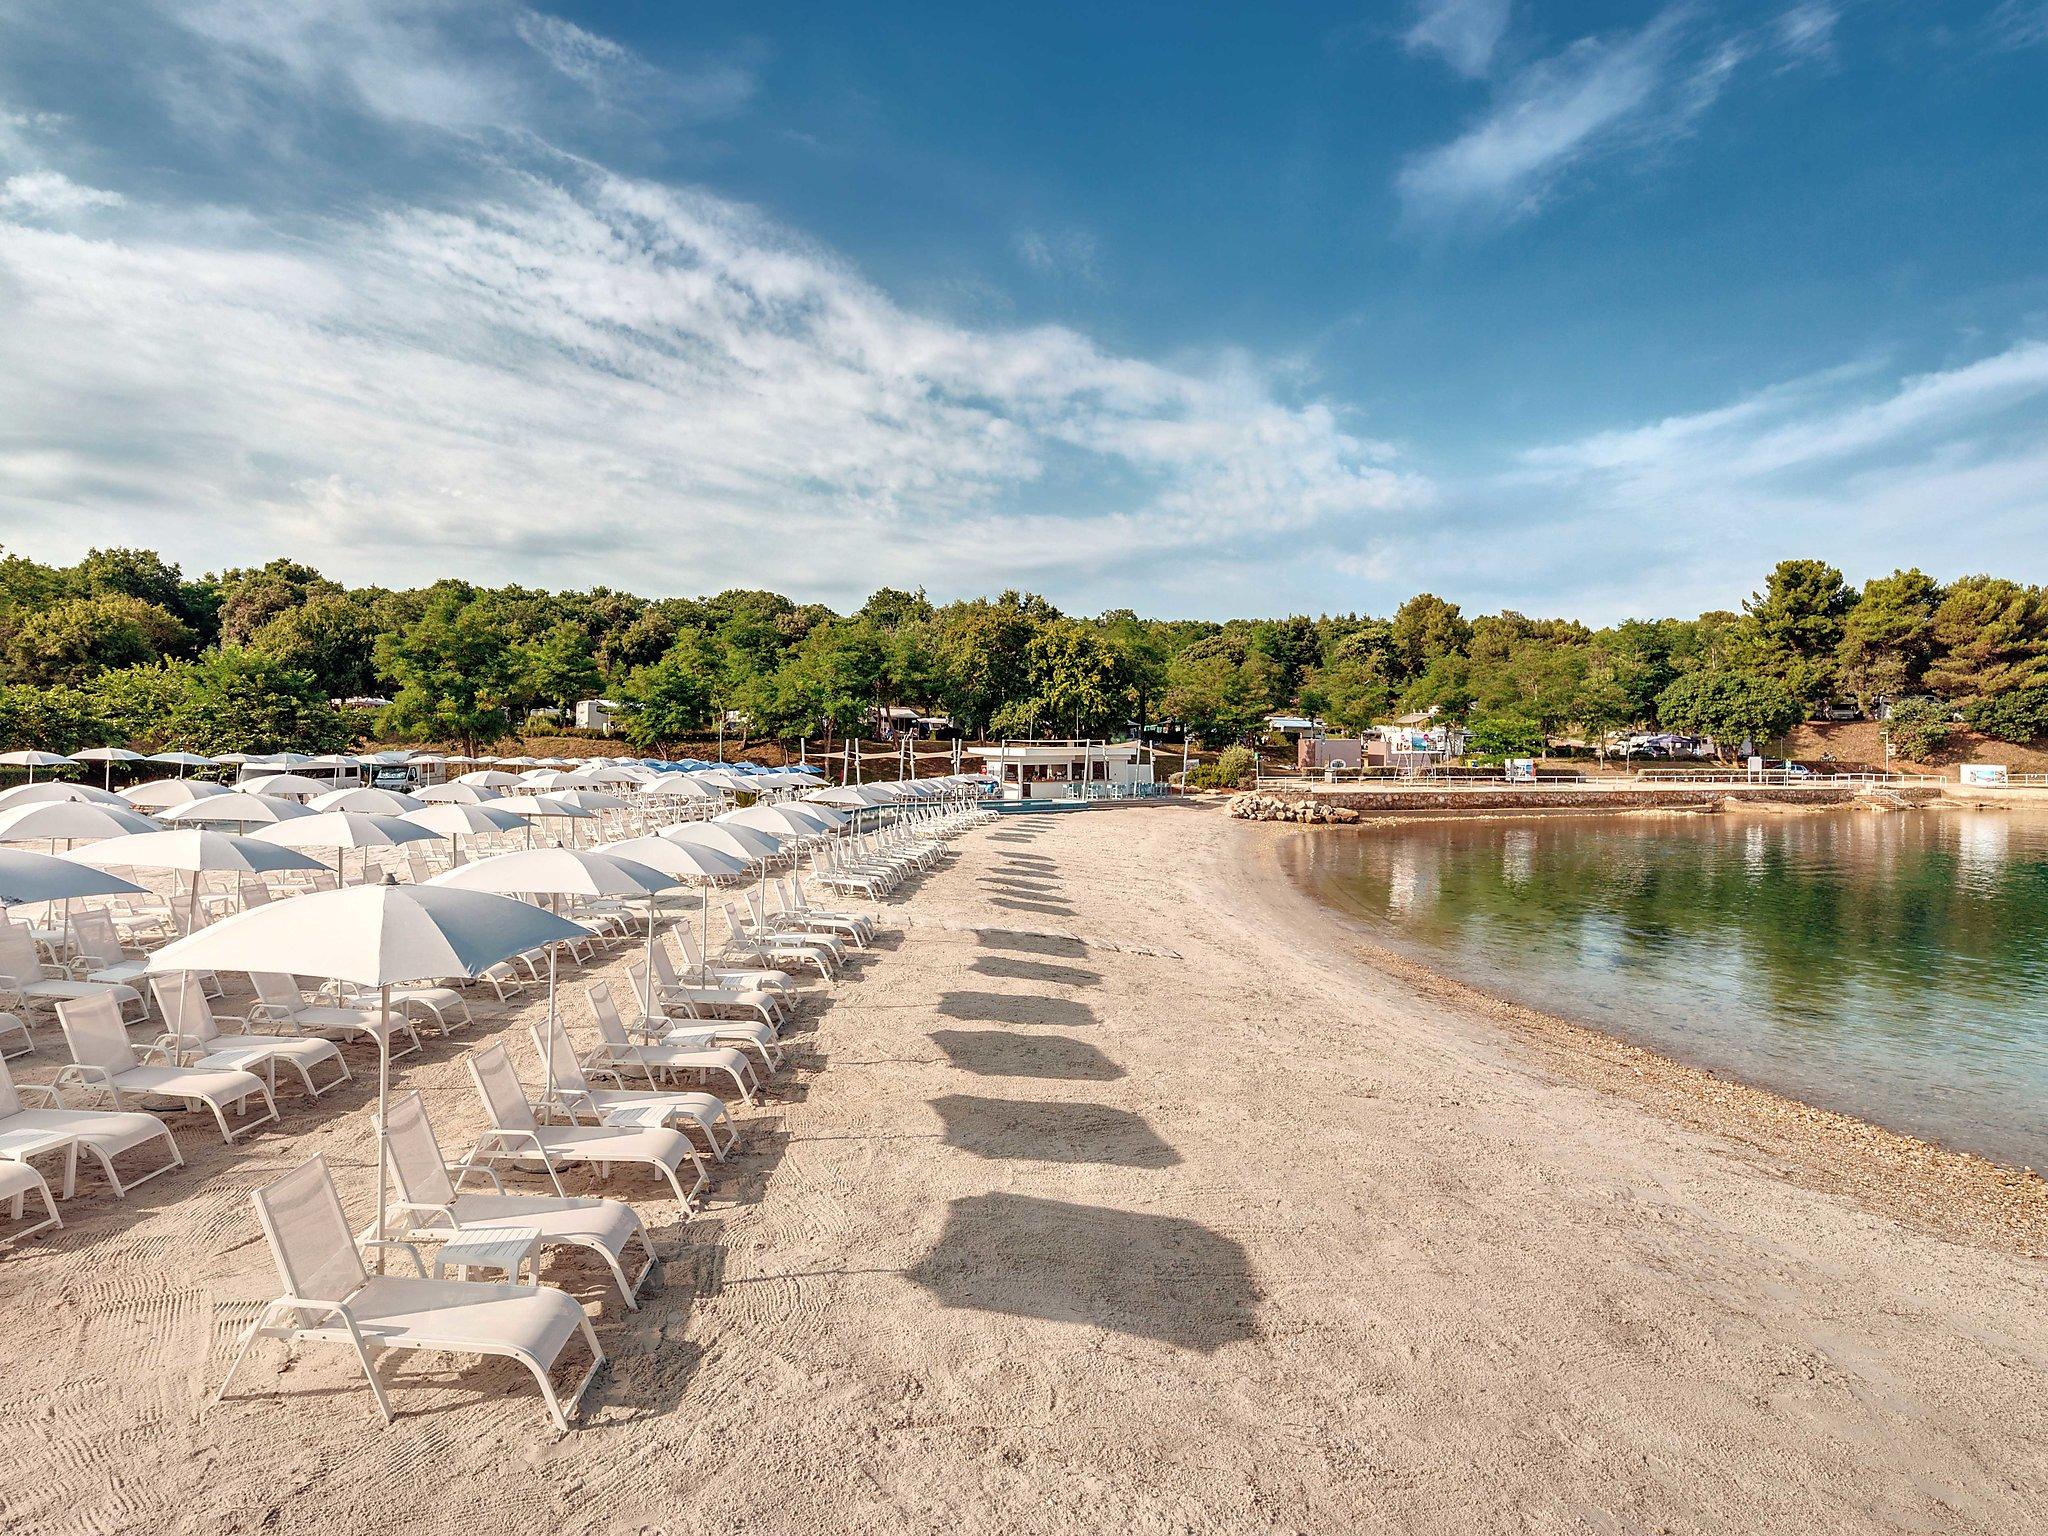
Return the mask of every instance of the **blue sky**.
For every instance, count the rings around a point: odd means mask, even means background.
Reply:
[[[1427,587],[1467,605],[1604,619],[1734,605],[1776,558],[1822,553],[1859,578],[1902,564],[2048,580],[2048,0],[1816,0],[1648,5],[1467,0],[1340,6],[585,3],[535,7],[476,0],[13,0],[0,14],[0,544],[53,559],[110,541],[152,544],[195,569],[295,553],[348,580],[403,584],[443,575],[679,594],[758,584],[845,605],[885,582],[952,597],[1022,584],[1069,607],[1197,616],[1386,608]]]

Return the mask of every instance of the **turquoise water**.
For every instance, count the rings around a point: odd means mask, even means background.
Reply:
[[[2048,813],[1955,810],[1876,814],[1858,811],[1790,816],[1569,817],[1429,822],[1301,837],[1288,853],[1308,887],[1394,949],[1480,988],[1717,1071],[1944,1144],[2043,1169],[2048,1158]]]

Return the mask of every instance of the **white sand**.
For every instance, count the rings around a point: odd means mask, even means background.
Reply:
[[[642,1312],[627,1313],[587,1267],[552,1268],[592,1309],[612,1361],[569,1436],[553,1433],[528,1382],[513,1369],[415,1357],[385,1363],[400,1419],[387,1429],[341,1351],[263,1344],[228,1405],[200,1414],[236,1333],[275,1282],[243,1192],[317,1149],[335,1165],[352,1218],[366,1221],[370,1186],[365,1092],[338,1093],[230,1150],[198,1122],[179,1130],[191,1166],[115,1204],[86,1179],[63,1232],[0,1257],[0,1527],[13,1531],[967,1532],[2022,1531],[2048,1529],[2048,1323],[2037,1264],[1928,1235],[1770,1174],[1751,1150],[1562,1079],[1493,1022],[1370,967],[1265,868],[1262,828],[1176,805],[1019,820],[964,838],[959,858],[890,912],[906,925],[809,1019],[778,1103],[741,1115],[745,1151],[694,1222],[632,1173],[611,1181],[644,1211],[669,1262]],[[397,1070],[424,1090],[450,1150],[479,1124],[459,1058],[474,1040],[502,1034],[532,1076],[523,1014],[504,1009]],[[45,1081],[61,1045],[51,1029],[17,1077]]]

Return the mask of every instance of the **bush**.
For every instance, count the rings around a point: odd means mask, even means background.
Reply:
[[[1213,769],[1220,787],[1249,788],[1254,784],[1257,776],[1257,759],[1253,750],[1240,744],[1228,747],[1220,755]]]
[[[1975,730],[1995,739],[2018,744],[2028,743],[2048,735],[2048,686],[2039,684],[1972,701],[1963,708],[1965,719]]]
[[[1546,744],[1545,733],[1540,721],[1518,714],[1502,714],[1472,717],[1467,729],[1466,752],[1468,757],[1480,761],[1499,762],[1509,758],[1533,758],[1542,755]]]
[[[1885,724],[1884,733],[1894,752],[1908,759],[1925,760],[1945,743],[1951,731],[1950,711],[1947,705],[1931,698],[1913,698],[1894,703]]]

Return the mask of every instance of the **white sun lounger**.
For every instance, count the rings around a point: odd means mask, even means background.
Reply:
[[[167,1032],[157,1042],[181,1057],[196,1056],[185,1064],[200,1068],[239,1068],[253,1072],[262,1070],[275,1089],[275,1065],[282,1062],[297,1073],[312,1099],[350,1080],[350,1070],[334,1042],[313,1035],[236,1033],[223,1035],[194,973],[182,972],[152,977],[151,987]],[[332,1062],[339,1074],[316,1086],[311,1069]]]
[[[558,1164],[590,1164],[604,1178],[613,1164],[637,1164],[658,1170],[668,1181],[686,1212],[709,1182],[709,1174],[688,1138],[670,1129],[540,1125],[501,1043],[493,1042],[471,1053],[465,1062],[491,1125],[480,1137],[466,1164],[505,1162],[538,1162],[560,1196],[564,1194],[557,1171]],[[697,1179],[686,1193],[677,1172],[685,1162],[693,1167]]]
[[[723,904],[723,912],[728,930],[728,954],[772,964],[795,963],[815,966],[822,977],[829,979],[836,973],[829,946],[814,943],[789,935],[778,935],[761,932],[740,917],[734,905],[728,902]]]
[[[66,1002],[102,997],[113,1000],[118,1015],[131,1007],[143,1009],[142,993],[130,984],[73,979],[56,968],[46,966],[37,951],[35,938],[29,929],[0,915],[0,1007],[31,1013],[35,1007],[53,1007]]]
[[[589,1067],[578,1061],[567,1034],[558,1023],[551,1026],[543,1023],[529,1029],[547,1076],[547,1052],[552,1045],[553,1099],[543,1108],[561,1113],[572,1122],[586,1113],[598,1123],[634,1127],[665,1125],[686,1132],[696,1130],[704,1136],[714,1157],[722,1162],[738,1138],[724,1101],[714,1094],[702,1091],[657,1088],[651,1075],[647,1073],[648,1089],[626,1088],[623,1074],[617,1067]],[[607,1077],[619,1086],[608,1088],[593,1086],[592,1076]],[[725,1141],[719,1139],[719,1126],[726,1127]]]
[[[239,1068],[180,1067],[170,1062],[170,1053],[157,1045],[138,1049],[131,1044],[113,997],[103,994],[58,1004],[59,1017],[74,1063],[60,1070],[56,1085],[74,1084],[106,1089],[116,1111],[124,1109],[124,1095],[137,1098],[162,1097],[205,1106],[214,1114],[225,1142],[278,1119],[274,1098],[264,1079]],[[250,1098],[261,1098],[265,1114],[245,1121],[239,1131],[229,1129],[227,1110],[232,1106],[245,1115]],[[148,1065],[151,1055],[166,1064]]]
[[[335,1040],[366,1039],[374,1044],[383,1037],[394,1057],[422,1049],[416,1026],[408,1016],[394,1009],[387,1025],[377,1013],[360,1008],[308,1003],[293,977],[286,973],[251,972],[247,973],[259,1000],[246,1017],[251,1025],[285,1026],[293,1031]],[[412,1042],[403,1051],[397,1049],[397,1037],[402,1034]]]
[[[742,1052],[729,1047],[709,1045],[687,1045],[652,1039],[635,1042],[617,1011],[609,986],[601,982],[585,990],[599,1028],[600,1044],[589,1064],[599,1067],[633,1068],[653,1076],[687,1071],[701,1077],[715,1072],[729,1077],[745,1101],[752,1104],[760,1081]]]
[[[155,1115],[132,1111],[103,1111],[67,1108],[55,1087],[33,1085],[17,1088],[4,1065],[0,1063],[0,1155],[27,1155],[42,1150],[53,1136],[75,1138],[78,1146],[98,1163],[117,1197],[124,1197],[129,1188],[183,1165],[184,1160],[167,1125]],[[168,1153],[168,1160],[125,1182],[115,1171],[114,1159],[159,1139]],[[74,1193],[69,1164],[63,1196],[68,1199]],[[30,1108],[25,1101],[30,1094],[41,1100],[44,1107]]]
[[[695,984],[765,991],[785,997],[795,989],[797,982],[787,971],[762,966],[737,968],[720,964],[707,964],[688,924],[679,924],[672,931],[680,946],[683,971]]]
[[[653,963],[654,1009],[671,1004],[682,1006],[691,1017],[703,1017],[723,1010],[755,1014],[777,1038],[786,1019],[781,1003],[773,994],[757,989],[700,984],[679,978],[666,947],[656,944],[648,951]],[[646,999],[646,962],[633,962],[635,989]]]
[[[423,1097],[416,1089],[392,1099],[387,1128],[388,1163],[397,1197],[393,1206],[406,1242],[441,1241],[456,1234],[499,1229],[527,1229],[538,1233],[541,1247],[573,1247],[594,1254],[609,1269],[628,1308],[637,1308],[637,1292],[659,1260],[642,1220],[630,1205],[610,1199],[506,1194],[496,1172],[488,1167],[454,1165],[459,1177],[452,1178],[427,1114]],[[637,1241],[647,1260],[630,1279],[623,1267],[627,1248]],[[493,1193],[464,1193],[460,1184],[472,1173],[491,1182]]]
[[[62,1223],[54,1198],[43,1175],[25,1161],[0,1154],[0,1200],[9,1203],[9,1219],[18,1222],[23,1218],[27,1196],[34,1195],[39,1198],[45,1211],[45,1217],[35,1224],[3,1235],[12,1239],[25,1238]]]
[[[564,1292],[546,1287],[372,1276],[366,1273],[323,1158],[317,1156],[251,1194],[283,1287],[246,1332],[214,1402],[223,1400],[257,1338],[345,1345],[355,1351],[385,1422],[394,1417],[373,1358],[384,1349],[413,1349],[510,1358],[527,1368],[537,1380],[552,1421],[560,1431],[606,1358],[581,1306]],[[579,1333],[593,1360],[565,1401],[555,1391],[549,1373]]]

